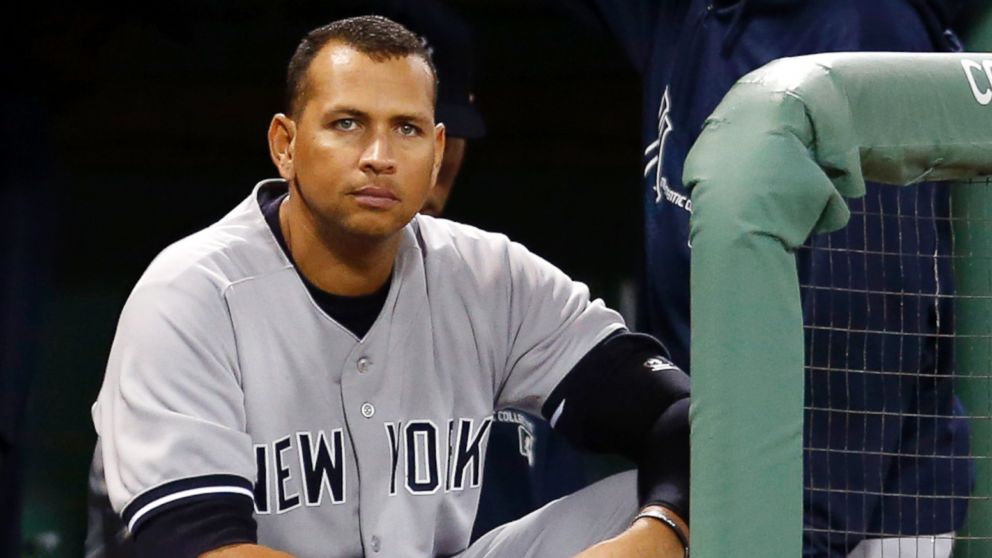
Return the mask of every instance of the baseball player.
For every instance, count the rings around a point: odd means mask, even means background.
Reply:
[[[653,338],[627,332],[620,317],[546,261],[500,235],[417,214],[437,176],[445,141],[444,125],[434,124],[435,72],[418,37],[386,18],[368,16],[334,22],[307,34],[291,59],[287,74],[288,112],[274,116],[268,134],[271,155],[282,179],[263,181],[221,221],[163,250],[140,279],[123,309],[94,414],[110,501],[127,525],[139,556],[544,556],[685,556],[688,551],[688,378],[663,357]],[[510,405],[543,417],[581,449],[622,453],[639,463],[638,473],[612,477],[491,532],[468,546],[492,412]]]
[[[805,436],[806,514],[804,556],[825,558],[948,557],[953,533],[963,525],[970,486],[968,427],[961,404],[952,392],[953,355],[948,341],[953,319],[949,295],[953,290],[948,189],[927,182],[905,190],[869,183],[865,198],[849,201],[853,218],[845,230],[810,240],[819,250],[799,253],[807,334],[807,407]],[[646,330],[664,342],[676,364],[689,371],[689,222],[692,201],[681,180],[684,160],[707,118],[733,84],[745,74],[777,58],[832,51],[949,51],[961,48],[948,25],[958,0],[630,0],[582,0],[612,30],[644,81],[643,129],[646,266]],[[829,331],[841,327],[854,328],[851,333]]]

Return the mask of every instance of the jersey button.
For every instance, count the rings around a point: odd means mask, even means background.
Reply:
[[[376,536],[372,536],[371,539],[371,547],[374,552],[379,552],[381,548],[381,544],[380,539]]]
[[[370,402],[366,402],[362,404],[360,409],[362,415],[366,418],[371,418],[375,413],[375,408]]]
[[[363,374],[369,371],[371,365],[371,361],[366,357],[361,357],[356,364],[358,372]]]

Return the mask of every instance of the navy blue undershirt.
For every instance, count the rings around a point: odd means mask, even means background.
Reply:
[[[300,273],[300,277],[315,302],[325,313],[360,338],[364,337],[375,321],[385,303],[391,283],[392,275],[379,290],[369,295],[351,297],[332,294],[325,291],[316,286]],[[264,189],[259,196],[260,206],[266,221],[277,241],[289,260],[295,264],[281,229],[279,218],[279,207],[289,193],[283,193],[267,199]]]

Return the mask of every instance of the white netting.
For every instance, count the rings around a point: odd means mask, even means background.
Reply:
[[[810,557],[920,558],[946,555],[953,541],[956,557],[992,557],[992,480],[989,475],[992,416],[992,229],[989,202],[992,198],[992,177],[953,186],[945,183],[906,187],[869,185],[866,197],[849,201],[853,218],[844,230],[812,238],[798,254],[806,334],[806,419],[804,428],[805,554]]]

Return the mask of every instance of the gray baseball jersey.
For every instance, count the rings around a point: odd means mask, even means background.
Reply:
[[[506,237],[448,221],[418,215],[403,231],[387,299],[375,323],[362,340],[329,317],[314,303],[296,270],[280,248],[261,214],[258,196],[287,189],[283,181],[264,181],[237,207],[217,223],[167,248],[155,259],[135,287],[122,312],[93,419],[102,442],[107,487],[112,504],[133,530],[162,509],[212,494],[240,494],[254,498],[260,543],[302,556],[388,555],[392,557],[448,555],[466,549],[478,500],[487,432],[494,409],[511,406],[539,415],[544,399],[585,353],[624,323],[618,314],[590,299],[587,288]]]

